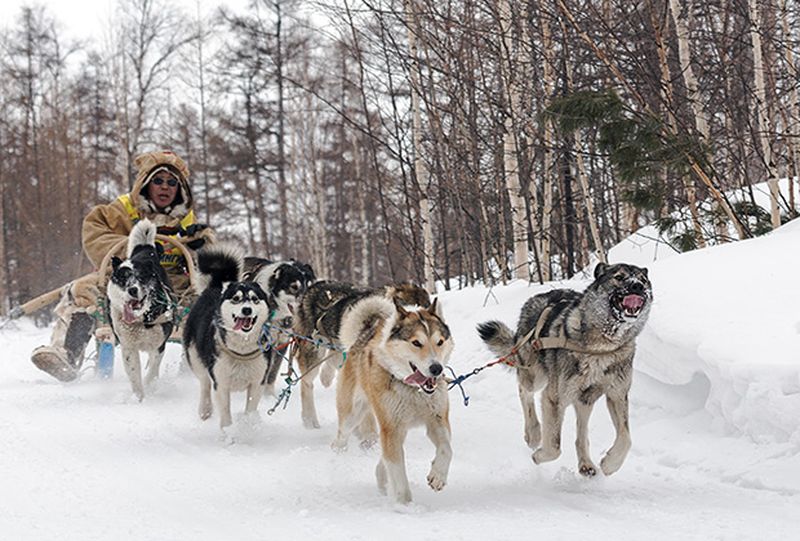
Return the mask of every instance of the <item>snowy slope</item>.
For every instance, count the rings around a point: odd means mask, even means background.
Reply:
[[[317,389],[322,429],[306,431],[300,421],[298,392],[285,409],[267,417],[272,401],[262,403],[260,420],[236,419],[230,438],[221,437],[216,418],[203,424],[196,415],[198,386],[192,375],[181,372],[178,346],[169,345],[165,373],[154,393],[141,404],[134,402],[118,359],[113,381],[98,381],[88,372],[80,382],[63,385],[39,372],[27,359],[32,347],[47,340],[48,333],[23,320],[0,331],[4,366],[0,384],[0,539],[128,540],[435,539],[795,539],[800,531],[800,375],[798,288],[800,221],[766,237],[658,260],[649,265],[657,299],[637,354],[632,399],[633,448],[621,471],[611,477],[586,480],[577,476],[572,412],[567,413],[560,460],[535,467],[522,438],[522,420],[513,373],[494,366],[466,382],[471,404],[465,408],[455,390],[451,394],[454,457],[448,487],[441,493],[431,493],[424,481],[434,451],[420,428],[410,434],[406,449],[414,505],[399,510],[376,492],[373,474],[378,452],[353,448],[339,456],[330,450],[336,423],[332,389]],[[519,308],[528,296],[559,285],[534,286],[518,282],[489,291],[482,288],[442,293],[444,311],[457,343],[451,364],[459,374],[493,360],[473,330],[476,323],[495,317],[515,325]],[[599,402],[589,428],[593,455],[597,460],[614,438],[606,408]],[[243,396],[238,395],[234,412],[243,410]],[[623,246],[611,255],[625,258]]]

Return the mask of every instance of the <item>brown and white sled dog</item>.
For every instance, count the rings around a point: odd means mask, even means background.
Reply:
[[[560,454],[561,428],[566,407],[573,404],[577,419],[577,434],[576,445],[579,473],[590,478],[598,472],[589,454],[588,421],[595,401],[604,395],[616,432],[615,441],[602,460],[600,466],[605,475],[610,475],[620,468],[631,446],[628,395],[631,384],[636,338],[644,326],[648,316],[653,297],[647,269],[625,264],[607,265],[600,262],[595,269],[595,281],[582,293],[567,289],[559,289],[531,297],[522,308],[516,334],[500,321],[489,321],[478,326],[478,333],[495,355],[509,355],[516,343],[538,327],[540,332],[521,346],[515,358],[520,396],[525,420],[525,441],[534,452],[531,458],[538,464],[556,459]],[[561,347],[535,348],[537,338],[545,339],[564,338]],[[541,427],[535,411],[534,393],[541,389],[542,423]]]
[[[411,311],[385,298],[373,296],[359,301],[344,315],[340,337],[348,352],[348,357],[340,372],[337,385],[338,434],[331,447],[337,450],[345,450],[351,433],[371,411],[378,423],[382,455],[375,472],[380,492],[386,493],[387,487],[392,498],[399,503],[411,502],[411,495],[406,472],[403,447],[408,429],[416,425],[424,425],[437,450],[426,481],[433,490],[438,491],[445,487],[452,455],[448,392],[443,372],[453,347],[450,330],[443,320],[436,299],[429,307]]]
[[[199,411],[200,417],[205,420],[212,415],[212,390],[219,413],[221,429],[231,425],[231,391],[247,391],[246,413],[256,412],[271,358],[259,342],[262,325],[267,320],[273,304],[268,296],[256,282],[239,281],[242,273],[242,255],[233,247],[216,245],[198,252],[198,269],[207,283],[188,316],[183,333],[184,356],[201,384]]]
[[[358,287],[349,283],[325,280],[320,280],[310,285],[302,298],[294,322],[294,330],[301,335],[324,340],[337,349],[318,347],[314,344],[302,340],[298,343],[295,357],[301,372],[304,376],[301,383],[302,420],[305,428],[320,428],[314,398],[314,380],[319,373],[324,387],[330,386],[342,361],[344,347],[340,339],[343,318],[358,302],[368,298],[380,297],[407,306],[429,307],[431,303],[428,292],[422,287],[409,283],[401,283],[373,289]],[[367,419],[363,428],[365,432],[374,431],[371,419]]]
[[[139,401],[144,400],[145,386],[150,384],[157,378],[166,343],[173,331],[175,298],[167,274],[161,266],[155,245],[156,225],[145,219],[138,222],[129,235],[126,260],[112,257],[112,273],[107,288],[111,325],[121,347],[124,366],[133,391]],[[140,352],[148,353],[147,372],[143,383]]]

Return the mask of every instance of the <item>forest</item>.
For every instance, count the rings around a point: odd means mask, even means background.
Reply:
[[[68,41],[55,17],[40,5],[22,7],[0,37],[0,313],[92,270],[81,249],[81,221],[90,208],[128,191],[134,176],[133,158],[144,150],[171,149],[189,162],[199,221],[210,224],[222,238],[241,242],[250,254],[273,259],[295,258],[312,264],[318,276],[370,286],[405,280],[448,289],[520,279],[539,282],[570,277],[593,262],[605,260],[607,249],[646,224],[653,224],[680,252],[768,233],[797,214],[798,202],[779,194],[778,179],[796,181],[800,159],[800,104],[797,59],[800,4],[786,0],[539,0],[434,0],[252,1],[246,9],[181,10],[165,0],[120,0],[100,40]],[[770,208],[757,206],[753,193],[759,183],[769,188]]]

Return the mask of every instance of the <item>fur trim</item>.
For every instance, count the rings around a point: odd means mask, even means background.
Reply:
[[[200,293],[207,288],[222,288],[224,283],[239,282],[243,267],[244,253],[240,246],[228,243],[213,245],[198,252],[197,257],[199,276],[196,292]]]
[[[143,219],[136,223],[129,235],[127,249],[127,256],[129,259],[132,255],[134,250],[137,246],[144,245],[155,246],[155,241],[157,226],[147,219]]]
[[[164,220],[165,217],[177,221],[183,219],[193,207],[193,199],[188,181],[189,177],[189,170],[185,162],[171,151],[157,151],[145,153],[137,157],[134,162],[138,169],[137,176],[130,194],[133,204],[142,215],[152,218],[157,217],[165,222],[156,225],[169,225],[169,220]],[[177,203],[159,212],[156,207],[146,196],[146,186],[157,170],[167,170],[179,180],[179,189],[176,199]]]
[[[381,343],[385,342],[398,315],[397,310],[393,302],[385,298],[372,296],[358,302],[343,316],[339,336],[339,340],[346,350],[363,347],[377,335],[380,328],[382,332]]]

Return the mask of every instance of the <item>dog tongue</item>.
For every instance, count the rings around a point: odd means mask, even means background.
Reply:
[[[234,330],[241,330],[243,327],[245,320],[245,318],[235,319]]]
[[[622,303],[623,307],[627,309],[634,310],[638,309],[642,307],[644,303],[644,298],[635,294],[631,294],[624,297]]]
[[[410,384],[422,386],[429,378],[425,376],[417,369],[415,372],[408,376],[403,380],[405,384]]]
[[[130,303],[126,303],[123,308],[123,320],[127,323],[131,323],[135,322],[136,318]]]

